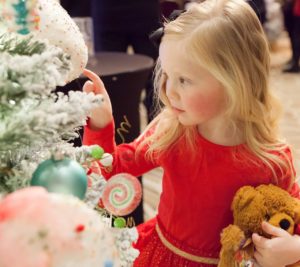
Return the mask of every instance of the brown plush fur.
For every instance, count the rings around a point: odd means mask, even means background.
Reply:
[[[294,225],[300,223],[300,201],[290,196],[287,192],[276,186],[272,185],[261,185],[255,188],[250,186],[244,186],[237,191],[233,200],[231,208],[233,212],[234,224],[223,229],[221,236],[221,240],[222,248],[220,254],[220,261],[217,267],[234,267],[238,266],[234,256],[240,251],[245,259],[252,259],[254,250],[251,240],[252,233],[257,233],[266,237],[271,237],[262,231],[261,225],[263,221],[267,221],[275,226],[283,228],[291,234],[294,234]],[[294,267],[300,267],[300,264],[295,264]],[[248,240],[245,246],[244,243]]]

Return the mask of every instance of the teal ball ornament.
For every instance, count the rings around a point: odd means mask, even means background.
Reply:
[[[67,194],[71,194],[81,199],[84,199],[87,188],[87,183],[88,179],[85,171],[81,165],[75,161],[67,158],[60,160],[56,160],[52,158],[44,161],[39,165],[33,174],[31,181],[31,186],[41,186],[46,188],[49,192],[53,192]]]

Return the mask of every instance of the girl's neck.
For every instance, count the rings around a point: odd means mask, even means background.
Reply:
[[[223,120],[221,121],[215,122],[205,123],[198,125],[198,132],[206,139],[213,143],[225,146],[235,146],[240,144],[244,144],[245,140],[238,124],[235,128],[228,120]]]

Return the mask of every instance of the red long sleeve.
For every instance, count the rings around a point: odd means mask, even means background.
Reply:
[[[100,146],[108,153],[113,154],[113,167],[111,172],[104,171],[103,169],[102,173],[106,179],[117,173],[126,172],[124,173],[129,173],[135,176],[139,176],[144,173],[158,166],[156,162],[153,162],[146,158],[145,155],[148,146],[145,145],[138,153],[137,148],[139,144],[143,141],[145,137],[152,133],[151,129],[140,137],[130,143],[126,144],[116,145],[114,136],[115,130],[114,122],[112,122],[102,129],[96,131],[91,129],[88,122],[84,129],[83,144],[86,145],[94,145],[96,144]]]

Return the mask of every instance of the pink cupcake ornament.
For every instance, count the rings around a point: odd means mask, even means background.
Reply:
[[[0,267],[81,267],[105,266],[105,261],[114,261],[114,266],[118,266],[117,256],[118,252],[115,248],[113,236],[109,229],[102,221],[98,214],[75,197],[51,193],[47,193],[43,188],[37,187],[31,187],[14,192],[0,201]]]

